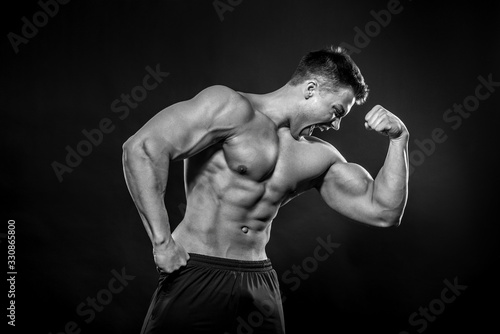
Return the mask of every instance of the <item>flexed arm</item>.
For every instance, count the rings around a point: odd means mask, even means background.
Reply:
[[[383,107],[375,106],[365,117],[365,128],[389,136],[389,146],[385,162],[374,180],[364,168],[356,164],[348,163],[342,158],[331,166],[322,179],[320,179],[316,187],[327,204],[340,213],[354,220],[371,225],[381,227],[398,226],[401,221],[406,204],[408,191],[408,147],[409,133],[402,121]]]

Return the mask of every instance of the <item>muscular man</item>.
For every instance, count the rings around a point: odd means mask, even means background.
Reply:
[[[308,53],[300,62],[290,81],[279,89],[267,94],[255,94],[238,92],[223,86],[208,87],[190,100],[172,105],[158,113],[124,144],[124,167],[127,184],[153,246],[154,260],[160,273],[160,279],[143,326],[142,333],[227,333],[248,332],[249,315],[257,311],[262,319],[252,331],[256,333],[284,333],[283,315],[276,272],[272,268],[265,249],[270,237],[272,223],[280,207],[307,190],[316,189],[332,209],[356,221],[378,227],[399,226],[406,203],[408,176],[408,131],[400,119],[379,105],[372,108],[365,117],[365,128],[388,136],[388,152],[384,163],[374,180],[362,166],[347,162],[334,146],[312,135],[314,130],[339,129],[342,118],[348,114],[354,104],[363,104],[369,92],[359,69],[343,49],[334,47]],[[184,218],[172,233],[164,201],[170,161],[184,160],[185,184],[187,206]]]

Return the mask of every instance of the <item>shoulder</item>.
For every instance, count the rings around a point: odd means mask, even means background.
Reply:
[[[222,117],[229,121],[230,120],[240,122],[248,122],[255,114],[255,113],[248,100],[236,91],[226,86],[220,85],[215,85],[206,88],[200,92],[193,98],[193,102],[203,105],[206,113],[214,117],[218,118]]]
[[[307,146],[307,150],[322,160],[325,160],[331,165],[347,162],[343,155],[330,143],[317,137],[313,136],[302,136],[299,141]]]
[[[227,102],[231,100],[236,99],[239,94],[235,91],[227,86],[219,85],[214,85],[206,88],[199,92],[193,99],[200,99],[225,101]]]

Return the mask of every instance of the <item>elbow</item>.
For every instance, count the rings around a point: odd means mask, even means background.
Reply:
[[[376,202],[376,205],[373,206],[373,212],[372,210],[374,220],[377,222],[375,225],[384,228],[394,228],[400,226],[405,209],[406,203],[405,198],[403,201],[395,203],[386,203]]]
[[[402,219],[402,213],[391,211],[381,211],[374,220],[373,226],[374,225],[381,228],[394,228],[400,226]]]
[[[122,149],[124,153],[125,153],[125,152],[130,150],[132,146],[132,142],[134,137],[132,136],[133,137],[129,137],[122,145]]]
[[[133,135],[127,141],[126,140],[122,146],[122,157],[123,165],[126,166],[129,162],[131,158],[131,157],[135,156],[139,155],[138,154],[141,150],[141,146],[138,140],[136,140]]]
[[[397,218],[385,219],[381,221],[379,226],[383,228],[395,228],[400,226],[401,222],[401,217]]]
[[[165,145],[157,140],[151,137],[147,136],[132,136],[122,145],[123,153],[123,163],[125,167],[132,163],[140,161],[150,163],[156,163],[164,158],[170,158],[169,150],[167,150]]]
[[[147,139],[139,138],[132,136],[122,145],[122,156],[123,166],[126,168],[132,164],[136,161],[141,160],[147,159],[149,156],[146,141],[147,143]]]
[[[122,146],[123,152],[126,154],[135,154],[139,153],[141,155],[146,154],[148,155],[153,152],[158,145],[157,145],[153,139],[147,136],[140,136],[134,135],[129,138]]]
[[[132,153],[144,151],[145,143],[149,140],[143,136],[139,137],[137,134],[130,137],[123,143],[122,148],[124,153]]]

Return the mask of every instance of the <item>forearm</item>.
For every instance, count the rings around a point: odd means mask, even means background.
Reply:
[[[398,224],[403,214],[407,199],[408,189],[409,164],[408,157],[408,134],[405,133],[396,139],[390,139],[390,143],[385,161],[374,182],[372,199],[375,204],[379,206],[385,219],[393,224]]]
[[[147,233],[154,247],[164,244],[170,239],[171,235],[170,226],[168,216],[164,202],[164,195],[168,177],[169,160],[167,156],[162,154],[151,154],[147,149],[145,143],[124,144],[123,160],[123,164],[126,183],[139,213]]]

